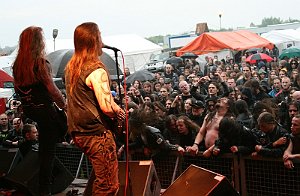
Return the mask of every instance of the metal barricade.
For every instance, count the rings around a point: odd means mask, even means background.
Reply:
[[[239,163],[240,163],[241,185],[242,195],[277,195],[300,196],[300,163],[294,163],[295,168],[291,170],[284,167],[282,159],[263,158],[261,157],[253,159],[252,157],[241,157]]]
[[[191,164],[193,164],[223,175],[227,177],[237,191],[241,193],[241,195],[287,195],[296,196],[300,195],[300,163],[294,163],[295,168],[291,170],[285,168],[281,159],[261,158],[253,158],[249,156],[238,156],[231,154],[226,154],[210,158],[204,158],[201,153],[197,156],[192,156],[188,154],[181,156],[174,152],[167,155],[161,159],[153,161],[161,184],[164,189],[171,185],[174,180]],[[88,179],[92,168],[92,167],[88,160],[76,146],[71,146],[57,145],[57,156],[71,173],[78,178]],[[149,160],[149,157],[145,156],[142,151],[132,151],[130,155],[130,160]]]

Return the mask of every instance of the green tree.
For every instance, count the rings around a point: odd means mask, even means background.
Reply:
[[[146,38],[148,40],[156,44],[163,43],[164,43],[164,36],[162,35],[157,35],[159,36],[154,36]]]
[[[265,27],[269,25],[282,24],[283,22],[280,18],[272,17],[267,18],[269,17],[265,18],[263,18],[262,21],[261,25],[257,25],[260,27]]]
[[[291,23],[296,22],[300,22],[300,20],[297,19],[293,19],[289,17],[289,19],[284,21],[284,23]]]

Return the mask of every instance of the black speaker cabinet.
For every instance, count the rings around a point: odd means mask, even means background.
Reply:
[[[127,190],[127,196],[159,196],[160,194],[161,186],[155,169],[154,165],[152,161],[129,161],[129,178]],[[119,162],[119,180],[120,186],[119,191],[117,195],[120,196],[124,196],[125,189],[126,175],[126,162]],[[93,170],[84,194],[86,196],[92,196],[92,184],[95,178]]]
[[[38,152],[30,151],[18,165],[7,174],[4,178],[5,183],[9,183],[13,187],[26,193],[34,196],[38,195],[39,179],[39,163]],[[55,159],[53,171],[53,182],[51,190],[53,194],[62,192],[73,182],[74,178],[72,175],[63,165],[56,157]]]
[[[130,196],[156,196],[160,195],[161,186],[156,172],[155,167],[152,161],[130,161],[129,164],[129,182],[127,190],[127,195]],[[118,196],[122,196],[124,195],[124,191],[126,176],[126,162],[119,162],[119,173],[120,189],[118,193]]]
[[[22,157],[18,149],[19,148],[0,148],[0,176],[4,176],[5,175],[12,169],[16,166],[16,164],[20,162]]]
[[[174,182],[174,183],[169,186],[162,195],[165,196],[185,196],[189,195],[198,196],[233,196],[240,195],[236,191],[232,186],[225,176],[218,174],[200,167],[194,165],[190,165]]]

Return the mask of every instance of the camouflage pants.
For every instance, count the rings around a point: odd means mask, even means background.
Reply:
[[[93,184],[92,193],[93,196],[97,196],[99,195],[104,196],[109,195],[113,195],[117,192],[119,187],[118,174],[118,163],[116,151],[116,145],[112,134],[110,131],[106,131],[102,134],[98,135],[73,135],[73,139],[75,143],[84,153],[87,156],[93,167],[95,178],[89,180],[94,180]]]

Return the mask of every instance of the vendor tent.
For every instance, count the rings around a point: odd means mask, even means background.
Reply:
[[[213,52],[217,52],[222,50],[227,49],[235,51],[239,51],[248,49],[253,48],[260,48],[265,47],[269,49],[273,49],[273,44],[269,41],[263,38],[256,34],[246,30],[238,30],[240,31],[226,32],[212,32],[204,33],[188,44],[177,51],[177,56],[181,56],[183,54],[187,52],[192,52],[199,55],[208,53]]]
[[[298,30],[290,29],[287,29],[283,30],[273,30],[266,33],[263,33],[261,36],[266,39],[275,44],[277,47],[279,51],[279,54],[281,54],[282,50],[283,50],[289,47],[294,46],[299,47],[300,45],[300,31]]]
[[[131,72],[133,72],[139,70],[143,68],[145,64],[149,63],[151,55],[161,53],[162,47],[147,40],[137,35],[133,34],[126,34],[122,35],[108,36],[103,37],[103,42],[107,45],[115,47],[121,50],[124,56],[125,66],[129,68]],[[111,50],[107,50],[105,49],[103,50],[111,56],[114,57],[114,52]],[[119,59],[117,61],[122,62],[121,56],[119,54]]]

